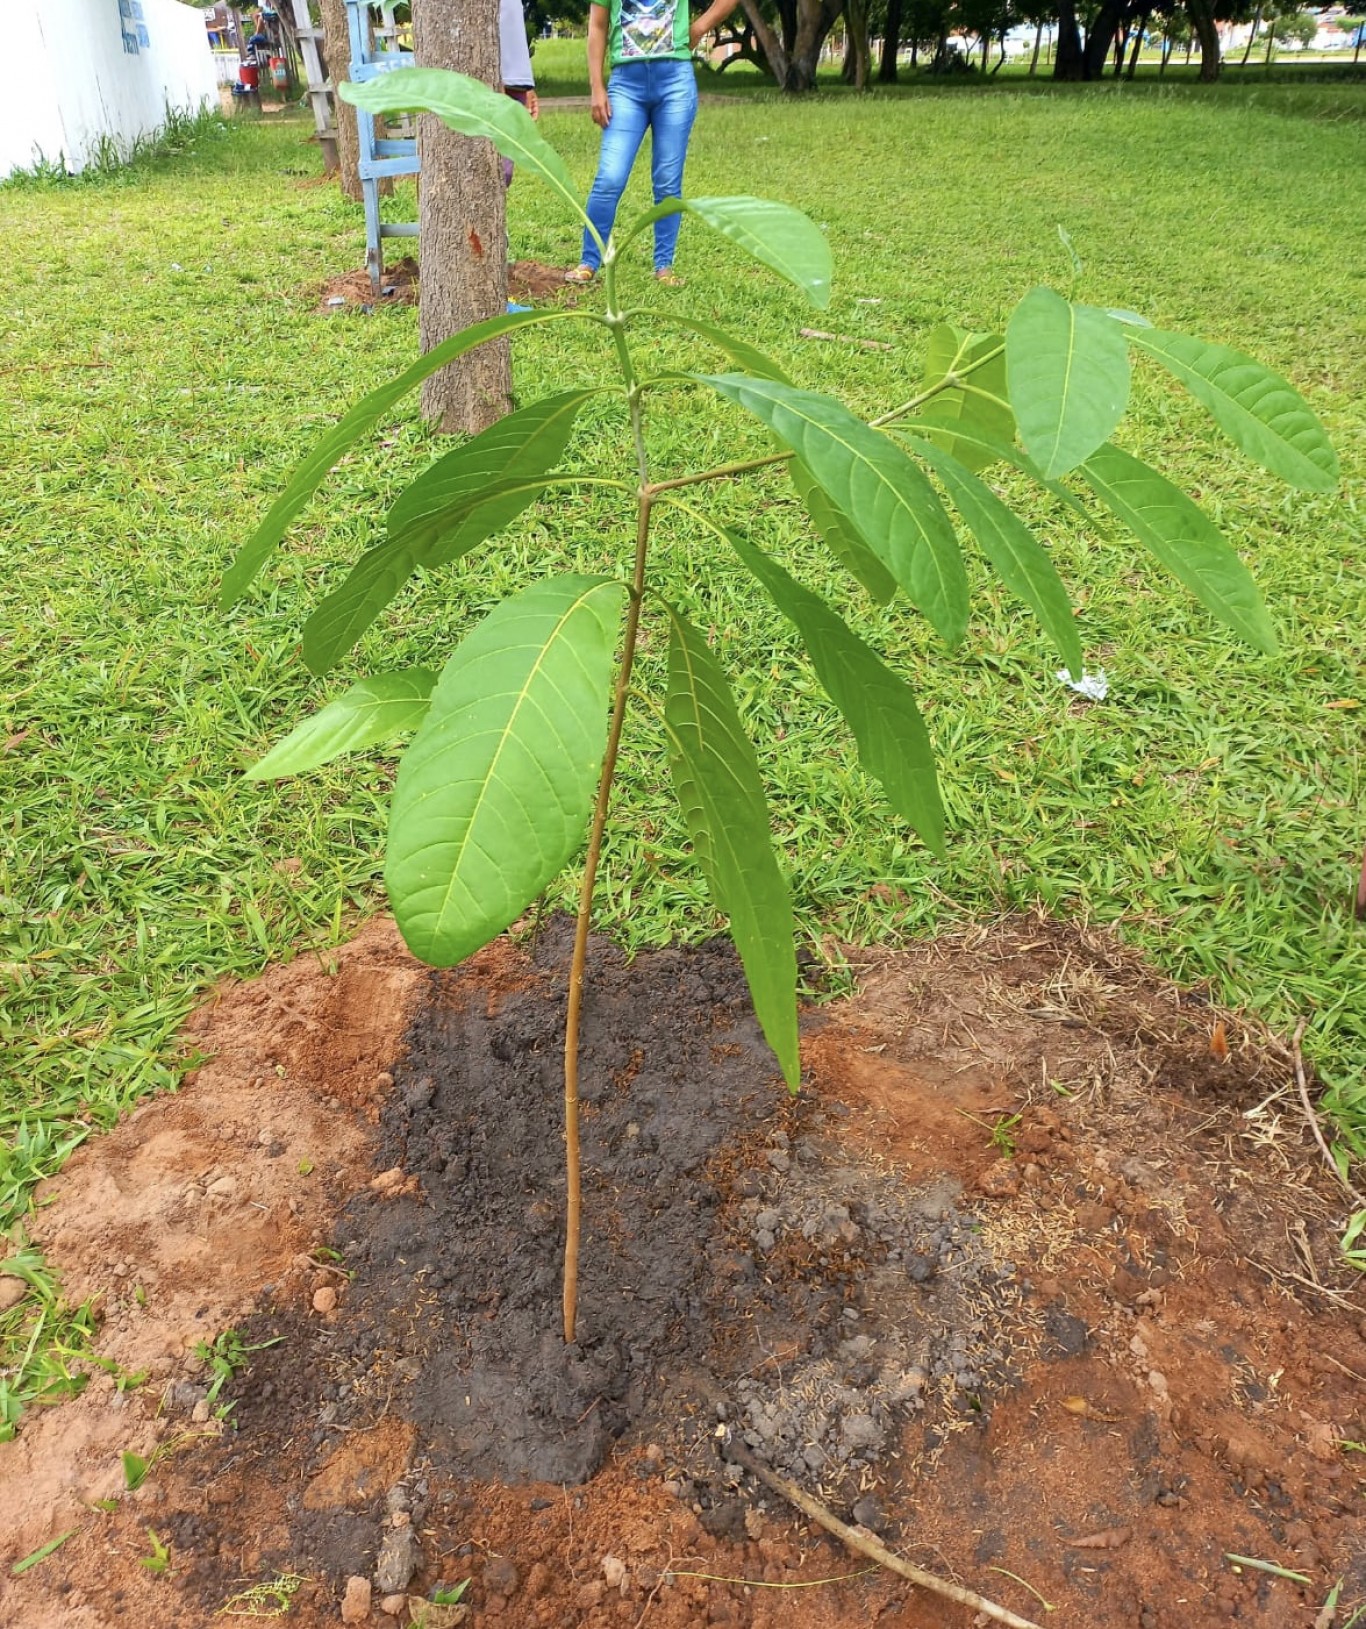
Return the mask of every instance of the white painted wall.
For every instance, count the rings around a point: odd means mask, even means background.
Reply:
[[[137,137],[148,135],[164,123],[167,105],[187,113],[217,102],[215,68],[200,10],[173,0],[78,0],[2,0],[8,74],[0,103],[0,179],[43,158],[54,162],[61,156],[70,170],[84,168],[104,135],[126,149]],[[139,44],[136,55],[125,48],[125,32]]]

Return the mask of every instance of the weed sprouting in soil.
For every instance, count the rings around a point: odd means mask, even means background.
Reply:
[[[286,736],[250,773],[257,779],[293,775],[410,732],[390,807],[385,876],[395,915],[411,950],[435,966],[455,965],[516,921],[587,844],[569,976],[564,1068],[567,1190],[563,1303],[565,1341],[574,1341],[579,1228],[578,1053],[586,950],[618,754],[646,626],[668,652],[646,681],[682,819],[715,909],[728,918],[761,1026],[791,1090],[798,1088],[795,923],[758,764],[727,674],[733,661],[682,603],[659,593],[650,570],[653,529],[664,517],[694,544],[705,537],[755,581],[789,623],[895,814],[935,853],[944,851],[947,821],[928,732],[913,692],[834,609],[751,539],[693,501],[689,491],[784,467],[831,557],[881,607],[902,592],[951,650],[967,633],[970,588],[951,510],[1009,591],[1032,610],[1075,682],[1083,677],[1082,646],[1069,594],[1029,521],[981,477],[1001,465],[1027,478],[1044,502],[1090,519],[1068,476],[1255,651],[1275,657],[1277,637],[1250,573],[1207,515],[1174,483],[1110,439],[1125,415],[1135,355],[1173,375],[1243,454],[1297,488],[1326,494],[1336,488],[1337,460],[1319,422],[1286,383],[1238,351],[1154,328],[1134,312],[1100,309],[1038,287],[1020,301],[1002,334],[973,334],[943,323],[932,333],[924,372],[890,411],[866,421],[826,394],[800,389],[757,347],[696,316],[628,308],[619,286],[620,254],[661,215],[685,211],[803,290],[818,307],[830,299],[831,255],[822,232],[798,210],[759,198],[667,199],[602,247],[604,309],[517,312],[465,329],[358,404],[315,448],[228,571],[222,598],[239,599],[330,468],[405,392],[476,345],[525,329],[580,322],[599,329],[614,380],[576,384],[515,412],[425,469],[389,509],[386,540],[370,550],[305,623],[302,653],[315,674],[333,669],[418,570],[435,571],[471,553],[547,491],[612,495],[634,512],[627,574],[544,577],[498,603],[437,672],[413,667],[364,679]],[[461,76],[413,68],[343,91],[370,113],[433,112],[464,133],[488,138],[587,222],[562,161],[518,105]],[[660,479],[647,451],[646,401],[682,389],[744,409],[780,449]],[[616,405],[621,463],[560,472],[577,417],[604,398]],[[680,371],[640,349],[639,330],[658,323],[725,356],[728,372]],[[698,415],[698,445],[709,440],[710,416]]]

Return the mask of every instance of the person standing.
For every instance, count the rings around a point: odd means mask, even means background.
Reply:
[[[538,118],[539,108],[524,15],[521,0],[500,0],[500,75],[504,93],[524,106],[533,119]],[[514,165],[511,159],[502,158],[503,185],[510,186],[513,176]]]
[[[592,118],[602,131],[597,173],[587,201],[587,214],[605,243],[611,232],[620,200],[647,129],[652,133],[652,180],[655,203],[680,196],[687,146],[697,107],[698,96],[691,49],[735,8],[735,0],[715,0],[701,16],[690,22],[688,0],[593,0],[589,12],[588,55]],[[654,223],[654,267],[656,280],[670,285],[680,282],[672,266],[682,218],[675,213]],[[580,264],[564,275],[570,283],[591,283],[601,265],[601,253],[591,233],[585,231]]]

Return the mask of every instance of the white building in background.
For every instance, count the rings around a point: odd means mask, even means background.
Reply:
[[[61,159],[69,170],[83,169],[105,141],[125,150],[138,138],[148,136],[165,123],[167,108],[191,114],[218,102],[214,62],[200,9],[174,0],[1,0],[7,69],[4,93],[0,98],[0,179],[18,170]]]

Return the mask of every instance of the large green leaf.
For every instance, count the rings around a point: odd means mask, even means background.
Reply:
[[[415,668],[378,675],[362,680],[300,724],[245,773],[248,779],[266,779],[292,776],[314,769],[344,754],[383,742],[417,727],[427,712],[429,696],[437,676],[426,669]]]
[[[306,666],[315,674],[324,675],[344,657],[387,605],[398,595],[419,564],[418,552],[406,543],[389,541],[366,550],[339,586],[323,598],[305,622],[302,634],[302,652]]]
[[[1231,348],[1156,329],[1132,329],[1128,337],[1131,345],[1158,360],[1203,404],[1230,440],[1252,460],[1298,489],[1327,492],[1335,488],[1339,474],[1338,459],[1320,422],[1292,386],[1261,364]]]
[[[488,138],[502,156],[512,159],[519,169],[539,175],[571,208],[580,220],[588,219],[561,156],[539,132],[533,119],[517,101],[468,76],[441,69],[418,67],[393,70],[361,83],[345,82],[338,87],[342,99],[373,114],[430,112],[450,128],[468,136]]]
[[[509,415],[430,465],[403,492],[389,511],[387,526],[391,540],[408,544],[422,552],[457,557],[513,520],[538,494],[567,449],[579,409],[600,387],[571,390],[540,400]]]
[[[298,468],[261,523],[225,573],[220,592],[220,604],[225,609],[241,597],[287,529],[347,448],[374,426],[386,411],[427,377],[471,349],[505,333],[526,326],[565,319],[577,314],[563,310],[503,314],[464,330],[432,349],[405,371],[362,399],[317,443]]]
[[[687,828],[716,908],[729,917],[732,936],[746,973],[756,1013],[790,1088],[797,1089],[800,1075],[796,1006],[795,928],[787,886],[771,845],[768,814],[755,753],[740,723],[725,675],[698,631],[670,606],[671,629],[664,717],[671,774]]]
[[[741,370],[759,377],[789,382],[787,375],[778,363],[750,343],[709,322],[668,312],[652,311],[648,315],[652,318],[697,334],[714,344]]]
[[[343,583],[320,603],[303,629],[303,655],[312,672],[325,673],[346,654],[419,566],[434,567],[455,560],[506,525],[539,496],[568,443],[578,409],[596,390],[587,388],[550,397],[511,414],[431,464],[402,494],[388,513],[389,541],[362,556]]]
[[[833,258],[825,235],[806,215],[791,206],[771,200],[748,196],[666,199],[634,220],[624,236],[622,247],[659,219],[672,214],[687,213],[695,216],[804,291],[815,306],[824,309],[830,303]]]
[[[975,474],[941,448],[926,440],[913,440],[912,446],[941,479],[955,508],[1008,588],[1032,607],[1046,631],[1054,639],[1074,679],[1082,678],[1083,652],[1069,596],[1046,551],[1023,521]]]
[[[1252,575],[1206,515],[1186,494],[1137,458],[1110,444],[1091,455],[1079,471],[1100,499],[1200,601],[1215,616],[1261,652],[1276,654],[1276,635]]]
[[[879,604],[887,604],[896,592],[896,580],[864,541],[850,521],[829,498],[800,459],[793,458],[789,470],[794,487],[819,535],[840,564],[860,583]]]
[[[909,685],[888,669],[826,602],[794,580],[781,566],[738,535],[728,530],[726,535],[744,564],[762,582],[777,606],[799,631],[820,682],[853,731],[863,767],[880,782],[891,805],[938,855],[944,853],[944,816],[929,737]]]
[[[1061,482],[1046,479],[1036,463],[1015,445],[1003,442],[957,420],[939,421],[932,402],[922,414],[895,422],[888,427],[895,432],[923,437],[946,451],[951,451],[953,443],[968,444],[985,462],[974,466],[979,469],[1001,462],[1007,463],[1044,487],[1056,498],[1084,520],[1096,524],[1085,507]]]
[[[1024,447],[1040,465],[1046,478],[1054,478],[1077,466],[1107,440],[1125,412],[1130,384],[1130,365],[1124,329],[1106,313],[1092,307],[1074,306],[1050,289],[1040,287],[1027,294],[1013,312],[1006,331],[1006,356],[1009,396]]]
[[[946,426],[957,423],[979,431],[989,439],[1011,445],[1015,436],[1015,418],[1008,399],[1004,342],[998,334],[971,334],[947,323],[936,326],[929,338],[922,394],[967,368],[972,368],[960,383],[947,386],[930,398],[936,421]],[[975,439],[955,438],[945,443],[947,451],[970,470],[980,470],[993,460]]]
[[[753,413],[791,450],[949,645],[960,642],[968,619],[968,584],[951,521],[925,474],[898,445],[851,414],[841,403],[821,394],[798,390],[781,382],[738,375],[694,375],[700,380]]]
[[[508,926],[556,876],[583,840],[605,751],[614,647],[624,584],[600,577],[564,576],[542,581],[498,605],[458,647],[439,677],[425,721],[401,762],[392,804],[385,875],[394,913],[406,942],[416,955],[436,966],[454,965]]]

